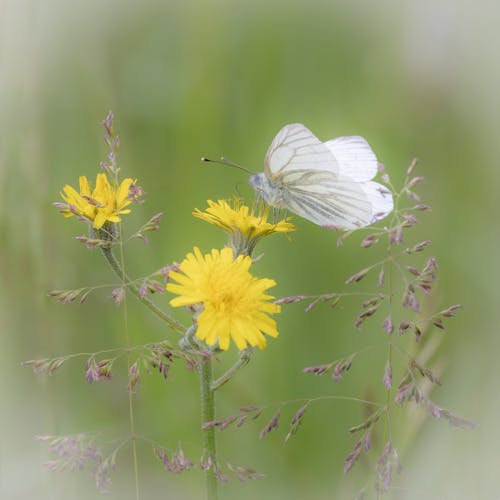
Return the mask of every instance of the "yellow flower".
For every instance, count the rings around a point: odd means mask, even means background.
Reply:
[[[99,173],[96,178],[96,185],[92,192],[88,179],[84,175],[79,178],[79,192],[69,185],[65,185],[61,194],[66,204],[57,204],[62,207],[61,213],[66,217],[77,215],[92,221],[94,229],[100,229],[107,221],[116,223],[121,221],[120,214],[126,214],[130,212],[130,209],[124,209],[132,202],[129,198],[129,193],[131,186],[137,181],[130,178],[124,179],[118,187],[112,187],[107,178],[106,173]]]
[[[180,296],[171,300],[170,305],[177,307],[202,303],[203,309],[197,319],[198,325],[196,337],[205,341],[209,345],[213,345],[218,341],[220,349],[227,350],[232,339],[240,351],[248,346],[257,346],[262,349],[266,347],[266,339],[263,333],[275,338],[278,334],[276,323],[269,315],[280,313],[280,306],[270,302],[274,297],[266,294],[266,290],[276,285],[275,280],[255,278],[249,271],[252,261],[250,257],[241,255],[234,259],[232,248],[225,248],[220,251],[214,249],[210,254],[203,255],[196,246],[193,253],[189,253],[180,265],[179,272],[170,272],[170,278],[177,283],[170,283],[166,285],[167,290]]]
[[[230,240],[230,244],[234,249],[236,254],[242,253],[250,255],[258,241],[264,237],[276,233],[289,233],[297,228],[288,221],[289,217],[274,224],[267,222],[269,211],[268,206],[257,214],[250,210],[248,206],[242,204],[238,198],[233,201],[233,207],[225,200],[219,200],[216,202],[208,200],[209,207],[203,212],[197,209],[193,212],[194,216],[220,227],[228,233]]]

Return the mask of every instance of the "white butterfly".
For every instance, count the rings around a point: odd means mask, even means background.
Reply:
[[[322,143],[311,131],[301,124],[291,124],[283,127],[274,139],[266,154],[264,172],[250,176],[249,183],[269,206],[280,208],[284,208],[319,225],[340,230],[349,230],[369,225],[383,218],[393,210],[393,202],[392,193],[384,186],[371,180],[376,176],[378,164],[377,158],[366,140],[360,136],[340,137]]]

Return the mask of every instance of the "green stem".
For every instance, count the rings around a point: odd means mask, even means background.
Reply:
[[[194,338],[195,334],[197,330],[197,324],[193,323],[186,331],[183,337],[179,341],[179,346],[183,351],[187,351],[195,349],[199,347]]]
[[[238,360],[221,376],[212,383],[211,386],[212,391],[216,391],[223,385],[229,381],[235,374],[238,370],[247,365],[250,361],[253,350],[253,348],[247,348],[247,349],[240,351]]]
[[[133,284],[131,284],[126,287],[137,299],[145,305],[155,314],[161,319],[166,322],[171,329],[180,333],[184,334],[187,328],[161,309],[149,299],[146,297],[141,296],[138,288]],[[122,268],[120,264],[116,259],[111,250],[107,248],[102,248],[102,252],[112,269],[121,281],[125,283],[131,283],[131,281]]]
[[[218,467],[217,462],[215,432],[215,427],[211,426],[207,428],[202,427],[203,445],[203,452],[204,462],[208,465],[205,471],[206,500],[217,500],[218,496],[218,488],[217,477],[215,473]],[[203,356],[200,360],[199,370],[201,399],[201,409],[202,425],[207,422],[211,422],[215,420],[215,391],[211,388],[213,375],[212,370],[212,361],[211,356]]]

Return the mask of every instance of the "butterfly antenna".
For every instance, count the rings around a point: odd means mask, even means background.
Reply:
[[[218,160],[213,160],[202,156],[201,161],[215,163],[219,164],[233,167],[244,171],[250,174],[254,174],[255,173],[251,171],[240,165],[229,160],[224,157],[222,157]]]

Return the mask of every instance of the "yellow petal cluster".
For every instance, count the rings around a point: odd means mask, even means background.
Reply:
[[[226,200],[219,200],[216,202],[208,199],[208,207],[204,212],[197,209],[193,212],[193,216],[197,217],[221,228],[229,234],[231,246],[235,249],[236,253],[244,253],[250,255],[256,244],[263,237],[276,233],[288,233],[297,229],[294,225],[288,222],[288,218],[274,224],[267,221],[269,214],[269,208],[266,207],[257,214],[247,206],[241,203],[240,199],[234,199],[231,206]]]
[[[107,221],[116,223],[121,221],[119,215],[129,213],[131,209],[124,209],[132,202],[129,198],[130,187],[135,184],[136,180],[129,178],[124,179],[119,186],[113,187],[110,183],[105,173],[99,173],[96,178],[95,188],[92,191],[90,183],[84,175],[79,178],[79,192],[69,185],[64,186],[61,196],[67,204],[60,212],[66,217],[70,217],[74,215],[81,216],[93,222],[94,229],[100,229]]]
[[[218,343],[221,349],[227,350],[232,339],[240,351],[248,346],[256,346],[262,349],[266,347],[265,334],[275,338],[278,334],[276,322],[269,316],[280,312],[280,307],[270,301],[275,298],[265,292],[276,284],[274,280],[256,278],[249,271],[252,261],[250,257],[241,255],[234,259],[232,248],[225,248],[220,251],[215,249],[209,254],[203,255],[199,249],[195,247],[193,252],[188,254],[179,267],[179,272],[170,272],[170,279],[177,283],[167,283],[167,290],[180,296],[169,301],[172,306],[177,307],[202,303],[203,309],[197,319],[198,325],[196,337],[211,345]]]

